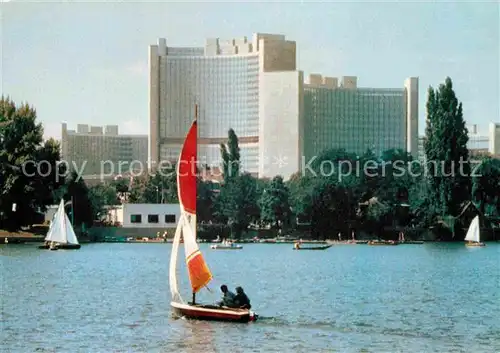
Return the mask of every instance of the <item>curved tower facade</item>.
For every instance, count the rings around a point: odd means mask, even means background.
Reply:
[[[228,40],[208,39],[205,46],[200,48],[168,47],[165,39],[160,39],[157,45],[150,46],[150,158],[153,163],[164,161],[175,161],[178,157],[182,142],[195,115],[195,104],[198,105],[199,140],[198,152],[199,162],[212,166],[220,165],[220,144],[227,142],[228,131],[231,127],[238,136],[239,141],[242,166],[244,170],[257,175],[259,171],[259,77],[262,73],[272,71],[295,71],[295,42],[286,41],[283,35],[254,34],[250,41],[245,38]]]
[[[296,69],[296,42],[286,40],[284,35],[255,33],[250,40],[245,37],[226,40],[208,39],[203,47],[169,47],[165,39],[159,39],[158,44],[150,46],[149,58],[150,62],[150,122],[149,159],[153,167],[163,161],[176,162],[181,146],[195,114],[195,105],[198,105],[198,156],[200,164],[221,167],[220,144],[227,143],[229,129],[233,128],[239,139],[242,170],[259,177],[272,177],[280,175],[287,179],[296,172],[303,172],[309,168],[309,162],[326,149],[342,148],[355,153],[362,153],[369,148],[379,153],[392,148],[405,149],[416,157],[418,150],[418,77],[406,79],[404,86],[397,88],[358,88],[357,76],[343,76],[341,82],[335,77],[324,77],[319,74],[310,74],[308,82],[304,82],[304,74]]]

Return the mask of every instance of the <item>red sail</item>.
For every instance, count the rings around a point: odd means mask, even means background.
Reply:
[[[189,213],[195,215],[196,213],[197,185],[196,175],[197,169],[196,160],[197,162],[197,123],[195,119],[187,135],[182,149],[177,168],[177,179],[179,200],[184,210]]]

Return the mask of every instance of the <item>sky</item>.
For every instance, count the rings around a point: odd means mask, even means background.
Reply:
[[[418,76],[420,81],[419,108],[419,135],[425,134],[425,105],[428,86],[437,87],[448,76],[452,78],[456,94],[463,103],[467,124],[477,124],[480,133],[487,133],[488,122],[500,122],[500,7],[498,1],[454,2],[369,2],[314,2],[310,1],[220,2],[195,1],[172,2],[74,2],[25,2],[21,0],[4,1],[0,5],[0,49],[1,53],[0,80],[2,94],[10,96],[16,103],[27,102],[36,108],[38,117],[44,125],[46,137],[61,138],[61,122],[66,122],[71,130],[79,123],[95,125],[118,124],[121,133],[147,134],[149,129],[148,84],[148,47],[162,37],[172,46],[203,46],[206,38],[217,37],[224,39],[247,36],[257,32],[283,34],[289,39],[297,42],[297,67],[306,74],[317,73],[329,76],[358,76],[358,86],[367,87],[400,88],[407,77]]]

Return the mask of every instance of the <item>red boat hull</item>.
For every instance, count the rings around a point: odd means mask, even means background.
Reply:
[[[242,309],[222,308],[211,305],[194,305],[172,302],[171,305],[173,313],[177,316],[185,317],[189,319],[215,321],[238,322],[246,323],[256,320],[256,315],[248,310]]]

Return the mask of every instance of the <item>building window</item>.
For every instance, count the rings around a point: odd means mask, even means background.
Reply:
[[[148,217],[148,223],[159,223],[159,215],[155,214],[149,214]]]
[[[142,216],[139,214],[134,214],[130,216],[130,222],[133,223],[142,223]]]
[[[165,217],[165,223],[175,223],[176,221],[176,216],[172,214],[166,214]]]

